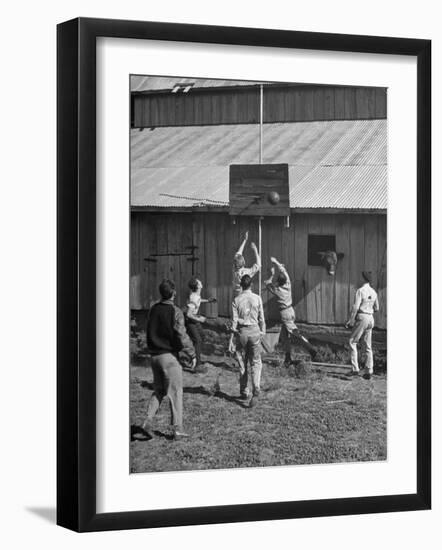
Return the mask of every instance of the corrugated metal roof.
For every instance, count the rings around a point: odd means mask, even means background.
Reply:
[[[290,208],[387,209],[387,120],[361,120],[264,124],[263,163],[289,163]],[[259,163],[259,125],[221,125],[131,130],[131,205],[138,206],[179,207],[206,205],[216,206],[229,205],[229,164]]]
[[[175,77],[143,76],[132,75],[130,83],[131,89],[132,92],[136,92],[160,90],[171,90],[178,84],[194,84],[191,88],[207,88],[216,87],[247,86],[259,84],[266,84],[264,82],[236,80],[208,79]]]

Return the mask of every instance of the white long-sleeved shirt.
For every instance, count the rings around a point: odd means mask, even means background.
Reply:
[[[355,299],[351,314],[350,320],[354,322],[355,318],[358,313],[371,314],[379,310],[379,305],[377,292],[368,284],[370,283],[366,283],[356,291]]]

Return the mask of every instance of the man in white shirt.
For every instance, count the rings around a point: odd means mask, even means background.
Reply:
[[[255,263],[249,268],[245,266],[245,261],[243,253],[248,237],[248,232],[247,230],[245,237],[236,253],[235,252],[233,263],[233,282],[232,280],[234,297],[238,296],[241,291],[240,281],[244,275],[248,275],[252,278],[261,268],[261,260],[256,245],[251,242],[251,247],[255,255]]]
[[[365,372],[363,376],[364,379],[370,379],[373,372],[372,333],[374,325],[374,312],[379,311],[379,306],[377,293],[371,286],[371,272],[362,271],[363,284],[356,292],[354,304],[351,311],[350,318],[345,326],[354,328],[353,329],[349,342],[351,353],[352,374],[359,373],[358,357],[357,352],[357,344],[362,337],[365,349]]]
[[[232,306],[232,331],[238,334],[238,345],[236,351],[239,355],[240,373],[240,396],[245,399],[249,396],[248,381],[248,365],[250,365],[252,377],[252,398],[248,406],[252,408],[255,404],[260,392],[260,385],[262,366],[260,345],[261,339],[266,330],[262,300],[260,296],[253,293],[251,289],[252,281],[251,277],[246,274],[241,279],[241,285],[242,291],[234,300]]]

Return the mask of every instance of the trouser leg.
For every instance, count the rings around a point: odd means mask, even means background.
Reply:
[[[350,358],[353,372],[359,372],[358,357],[357,344],[359,341],[366,328],[366,318],[358,316],[356,322],[349,340],[350,352]]]
[[[250,357],[252,380],[252,387],[253,395],[255,396],[259,395],[260,391],[261,376],[262,370],[262,365],[260,345],[260,336],[259,332],[255,335],[250,337],[249,343]]]
[[[187,324],[187,328],[190,338],[194,345],[196,358],[196,366],[200,365],[201,361],[201,352],[202,342],[201,325],[198,323],[190,322]]]
[[[165,381],[163,371],[161,367],[158,363],[157,359],[153,358],[151,368],[152,366],[153,378],[153,393],[149,402],[147,412],[147,417],[149,420],[153,419],[158,410],[165,395]]]
[[[239,341],[237,347],[236,353],[238,357],[238,361],[240,368],[239,378],[240,392],[240,396],[246,397],[249,395],[248,384],[248,365],[249,361],[248,346],[248,339],[246,334],[244,330],[241,330],[239,336]]]
[[[171,418],[171,423],[177,430],[182,430],[183,424],[183,395],[182,372],[181,367],[176,359],[174,358],[176,360],[168,365],[166,376],[168,384],[167,393],[170,402]]]
[[[368,373],[371,374],[373,373],[373,363],[372,340],[372,328],[369,328],[364,332],[363,339],[365,347],[365,355],[366,353],[365,362],[365,367]]]

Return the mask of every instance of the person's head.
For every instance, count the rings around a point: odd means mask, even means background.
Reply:
[[[198,279],[195,277],[193,277],[189,280],[188,285],[188,286],[191,291],[192,292],[196,292],[199,290],[203,288],[202,282]]]
[[[367,283],[372,284],[372,275],[371,271],[362,271],[362,281],[364,284]]]
[[[286,275],[280,272],[277,277],[276,282],[278,286],[283,286],[287,283],[287,279]]]
[[[243,290],[247,290],[251,288],[252,284],[252,278],[248,275],[246,274],[241,278],[240,285],[242,289]]]
[[[245,266],[245,262],[244,258],[242,254],[236,253],[238,254],[235,254],[233,262],[234,269],[238,270],[239,269]]]
[[[176,293],[175,287],[175,283],[172,280],[168,279],[163,279],[159,286],[159,291],[161,296],[163,300],[169,300],[174,298]]]

